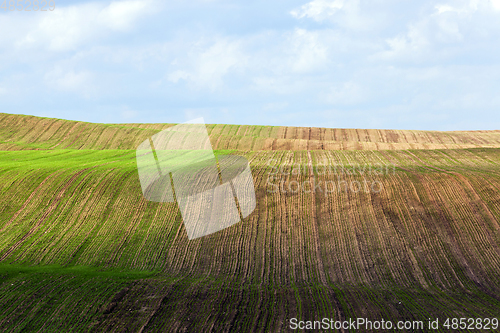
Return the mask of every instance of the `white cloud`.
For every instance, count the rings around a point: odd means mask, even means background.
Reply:
[[[492,7],[496,10],[500,10],[500,0],[490,0]]]
[[[85,70],[81,71],[76,71],[73,69],[66,69],[60,66],[56,66],[45,74],[44,79],[47,85],[60,91],[77,93],[86,97],[90,97],[95,91],[93,81],[93,76],[90,72]]]
[[[422,25],[423,24],[409,25],[407,32],[386,40],[387,45],[389,46],[389,50],[379,53],[372,58],[376,59],[385,59],[404,58],[408,60],[419,58],[429,47],[430,43],[425,33],[427,33]]]
[[[293,17],[299,18],[303,18],[307,17],[320,22],[331,17],[344,7],[346,0],[314,0],[290,12]]]
[[[387,25],[388,21],[394,21],[394,17],[388,14],[384,9],[380,2],[389,2],[392,0],[381,0],[377,1],[369,0],[314,0],[300,7],[289,12],[294,17],[298,19],[311,19],[317,22],[324,23],[333,23],[339,28],[354,31],[360,31],[371,34]]]
[[[291,37],[292,51],[292,62],[291,67],[294,72],[305,73],[323,68],[328,63],[328,47],[322,37],[320,33],[316,32],[312,32],[302,29],[296,29]]]
[[[447,12],[460,12],[455,7],[448,5],[444,5],[440,4],[442,5],[436,5],[435,7],[437,10],[439,14]]]
[[[192,78],[192,75],[184,71],[180,70],[176,70],[168,75],[168,80],[174,83],[178,83],[179,80],[187,80]]]
[[[187,54],[186,59],[177,58],[171,62],[171,70],[166,77],[170,82],[177,83],[185,81],[196,87],[204,87],[212,91],[222,88],[225,84],[226,80],[230,80],[237,76],[245,79],[247,83],[251,83],[252,89],[273,93],[284,94],[301,91],[308,84],[304,78],[297,80],[300,75],[314,75],[328,69],[329,64],[337,57],[332,55],[331,47],[338,47],[338,35],[335,31],[328,29],[317,31],[310,31],[298,28],[293,30],[280,33],[268,33],[242,37],[238,39],[217,39],[210,44],[202,47],[206,42],[194,42],[188,47],[184,46],[183,53]]]
[[[236,71],[244,67],[248,60],[248,56],[244,53],[240,41],[234,41],[227,39],[217,39],[207,46],[200,47],[201,42],[193,43],[188,51],[186,51],[188,55],[187,59],[175,59],[173,64],[184,68],[172,71],[167,76],[168,80],[177,84],[180,80],[184,80],[198,88],[202,87],[214,91],[223,85],[223,77],[232,71]]]
[[[112,2],[99,12],[99,21],[108,26],[110,29],[118,31],[125,31],[131,29],[136,20],[145,14],[153,12],[154,10],[158,10],[158,3],[148,0],[127,0],[129,1]]]
[[[471,44],[477,47],[480,43],[491,44],[491,38],[498,38],[500,31],[498,12],[490,10],[496,5],[489,0],[465,0],[434,4],[431,11],[419,15],[407,24],[406,31],[399,33],[395,36],[385,39],[387,49],[373,56],[372,59],[398,60],[409,61],[442,61],[447,58],[460,56],[462,53],[471,52]]]
[[[64,7],[60,5],[56,10],[38,15],[4,15],[0,20],[0,30],[8,32],[8,36],[0,37],[0,41],[12,42],[15,47],[23,49],[36,47],[43,48],[53,51],[63,51],[74,50],[85,42],[92,42],[105,36],[112,32],[121,32],[130,30],[139,19],[145,15],[153,12],[157,5],[154,0],[129,0],[125,1],[115,1],[108,4],[93,2]],[[13,44],[2,45],[7,48]]]
[[[473,13],[478,10],[479,5],[483,5],[490,0],[469,0],[467,1],[456,1],[452,3],[438,4],[435,5],[435,9],[437,10],[437,14],[450,13],[463,14],[467,15]]]
[[[440,14],[448,12],[453,12],[459,14],[469,14],[473,13],[477,11],[483,11],[492,9],[496,10],[500,10],[500,0],[461,0],[459,1],[453,1],[450,3],[444,3],[436,4],[435,7],[438,13]]]

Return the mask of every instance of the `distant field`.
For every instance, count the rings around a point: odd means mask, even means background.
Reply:
[[[364,129],[336,129],[301,127],[252,126],[244,125],[209,125],[206,126],[214,149],[234,149],[244,151],[277,150],[388,150],[482,148],[487,147],[500,148],[500,131],[470,131],[454,132]],[[48,149],[135,149],[145,139],[166,128],[175,124],[98,124],[37,117],[5,114],[0,113],[0,150]]]
[[[102,125],[0,113],[0,327],[7,332],[42,331],[191,332],[195,331],[272,332],[290,331],[288,320],[294,317],[306,320],[365,318],[373,320],[421,320],[427,323],[429,318],[500,317],[500,131],[462,132],[392,131],[217,125],[207,126],[217,154],[239,154],[249,159],[257,196],[257,208],[245,221],[206,237],[188,241],[177,203],[153,203],[143,199],[137,172],[134,149],[143,140],[172,124]],[[337,184],[336,189],[293,192],[289,184],[303,184],[314,178],[323,184]],[[356,190],[340,185],[342,181],[362,184],[367,180],[378,185],[377,191]]]

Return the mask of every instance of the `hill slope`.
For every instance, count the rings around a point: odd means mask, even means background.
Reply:
[[[257,195],[257,209],[244,221],[212,235],[188,241],[177,204],[147,202],[142,196],[135,163],[135,151],[128,148],[167,125],[108,125],[76,123],[27,117],[33,124],[28,130],[23,119],[9,132],[3,122],[0,134],[6,142],[0,157],[0,325],[8,331],[190,331],[288,331],[291,317],[306,320],[367,318],[371,320],[404,320],[428,322],[428,318],[477,317],[500,318],[500,150],[491,148],[359,151],[325,150],[303,151],[281,150],[237,150],[230,153],[246,156],[250,162]],[[466,140],[494,138],[497,132],[465,134]],[[278,135],[283,128],[271,128],[266,136]],[[43,125],[45,121],[52,121],[53,133]],[[212,138],[218,126],[211,126]]]
[[[415,149],[456,149],[461,148],[500,147],[500,131],[472,131],[454,132],[364,129],[336,129],[301,127],[286,127],[235,125],[212,125],[207,125],[213,149],[235,149],[245,151],[276,150],[392,150]],[[48,149],[135,149],[142,141],[160,131],[174,124],[98,124],[28,116],[0,114],[0,150]]]

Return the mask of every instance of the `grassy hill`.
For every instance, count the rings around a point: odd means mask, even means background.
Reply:
[[[500,131],[460,131],[454,132],[395,130],[356,129],[336,129],[301,127],[258,126],[238,125],[209,125],[206,126],[214,149],[233,149],[245,151],[276,150],[395,150],[418,149],[446,149],[500,147]],[[44,149],[135,149],[142,141],[160,131],[175,124],[99,124],[29,116],[12,115],[0,113],[0,150]]]
[[[201,331],[268,332],[290,331],[290,320],[352,319],[424,321],[437,318],[500,318],[500,131],[452,132],[356,130],[222,125],[207,126],[217,154],[239,154],[250,160],[257,198],[257,208],[246,220],[212,235],[189,241],[176,203],[150,203],[143,198],[138,178],[134,149],[144,139],[173,124],[148,124],[104,125],[25,116],[0,114],[0,326],[4,331],[187,332]],[[314,192],[306,184],[313,179],[322,185]],[[427,327],[410,331],[429,331]],[[442,326],[437,331],[450,332]]]

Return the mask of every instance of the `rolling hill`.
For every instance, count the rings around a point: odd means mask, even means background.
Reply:
[[[336,129],[301,127],[255,126],[241,125],[220,125],[208,124],[207,129],[214,149],[232,149],[246,151],[275,150],[388,150],[431,149],[492,148],[500,148],[500,130],[492,131],[458,131],[454,132],[395,130],[351,129]],[[135,149],[145,139],[175,124],[98,124],[39,117],[4,114],[0,113],[0,150],[48,149]]]
[[[41,331],[52,332],[273,332],[290,331],[290,320],[358,319],[423,322],[426,327],[391,331],[428,332],[428,320],[439,318],[441,332],[453,331],[442,326],[447,318],[500,318],[500,131],[451,132],[337,129],[224,125],[207,125],[216,155],[231,154],[244,156],[250,161],[257,199],[257,208],[247,219],[219,232],[189,242],[177,204],[148,202],[142,196],[135,159],[135,149],[143,140],[174,124],[96,124],[0,113],[0,327],[7,332]]]

